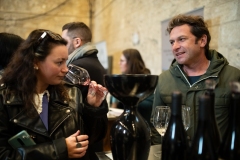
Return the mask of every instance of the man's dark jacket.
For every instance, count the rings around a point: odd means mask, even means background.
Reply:
[[[103,77],[106,72],[106,71],[100,62],[97,56],[98,51],[94,45],[93,46],[90,42],[85,44],[79,48],[77,48],[74,52],[69,55],[69,64],[73,64],[77,66],[81,67],[87,70],[90,76],[91,80],[93,80],[102,85],[105,86],[104,83]],[[90,155],[91,160],[98,160],[97,156],[96,156],[95,152],[99,152],[103,151],[103,139],[98,142],[92,145],[90,145],[88,149],[91,154]],[[86,97],[87,93],[87,88],[83,86],[80,86],[80,88],[83,94],[83,97]],[[104,128],[107,128],[107,114],[105,119],[106,123]],[[107,103],[104,104],[107,104],[102,107],[106,107],[104,108],[108,109],[108,107]],[[108,130],[105,130],[105,135],[107,131]],[[107,101],[105,100],[104,100],[105,102]]]

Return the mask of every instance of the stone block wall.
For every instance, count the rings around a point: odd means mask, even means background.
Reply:
[[[135,48],[139,50],[142,55],[146,65],[150,69],[153,75],[162,73],[162,56],[161,51],[162,47],[161,32],[161,22],[178,14],[183,14],[199,8],[204,7],[204,18],[208,24],[212,39],[210,44],[210,48],[216,49],[226,57],[232,65],[240,68],[240,28],[240,0],[36,0],[0,0],[0,32],[9,32],[17,34],[25,38],[33,30],[39,28],[49,29],[61,34],[61,28],[65,23],[73,21],[82,21],[92,28],[93,34],[93,42],[97,42],[106,41],[108,54],[113,56],[113,66],[112,71],[116,74],[120,74],[119,67],[119,62],[121,51],[127,48]],[[137,33],[139,36],[139,42],[134,44],[133,37]],[[89,3],[93,4],[93,16],[91,20],[90,16],[90,7]]]
[[[85,0],[0,0],[0,32],[8,32],[20,35],[24,38],[26,38],[32,30],[37,29],[48,29],[61,34],[61,29],[64,24],[69,22],[76,21],[82,21],[88,25],[90,24],[89,11],[89,1]]]
[[[140,51],[147,67],[151,70],[152,74],[160,74],[162,71],[162,58],[161,51],[162,47],[161,32],[161,22],[178,14],[183,14],[199,8],[204,7],[204,18],[208,24],[212,39],[209,47],[217,50],[225,56],[231,64],[239,68],[240,68],[240,14],[240,0],[96,0],[93,19],[93,23],[94,41],[100,41],[105,40],[107,44],[108,54],[113,56],[113,73],[119,74],[119,62],[121,51],[127,48],[135,48]],[[132,37],[136,32],[139,33],[140,40],[138,44],[133,44]]]

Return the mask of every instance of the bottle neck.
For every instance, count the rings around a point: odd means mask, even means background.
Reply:
[[[205,95],[209,96],[210,98],[211,113],[211,114],[215,115],[214,107],[215,103],[215,94],[213,89],[207,89],[205,93]]]
[[[232,105],[230,106],[229,119],[229,123],[230,125],[234,125],[240,127],[240,115],[239,117],[240,109],[240,93],[235,93],[233,94],[232,95]]]
[[[176,115],[180,116],[182,115],[181,110],[182,112],[182,98],[181,94],[177,93],[173,93],[172,96],[172,101],[171,110],[171,114],[172,116],[176,116]]]
[[[199,115],[198,120],[201,121],[208,121],[210,119],[211,105],[211,97],[208,95],[203,95],[199,97]]]

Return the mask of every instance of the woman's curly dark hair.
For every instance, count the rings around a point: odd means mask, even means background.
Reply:
[[[1,82],[6,84],[8,88],[7,96],[16,95],[20,97],[23,102],[25,108],[31,116],[31,109],[34,104],[34,94],[36,94],[36,86],[37,82],[36,71],[34,68],[34,61],[42,61],[49,55],[51,51],[55,46],[62,45],[66,45],[67,43],[61,36],[48,30],[40,29],[32,31],[28,37],[20,46],[7,67],[4,71]],[[56,90],[60,97],[64,98],[68,98],[67,91],[62,83],[58,85],[50,86],[49,85],[48,90]],[[47,34],[44,38],[40,38],[44,32]]]

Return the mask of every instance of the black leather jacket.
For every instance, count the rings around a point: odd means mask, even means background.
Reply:
[[[7,88],[4,84],[0,84],[0,159],[17,160],[45,160],[52,159],[64,160],[68,159],[67,146],[66,148],[65,138],[80,130],[81,134],[88,134],[90,144],[102,139],[105,135],[107,123],[107,113],[108,111],[107,104],[103,104],[98,108],[90,106],[83,102],[81,92],[77,87],[69,86],[69,94],[72,99],[69,103],[58,97],[56,93],[50,93],[49,106],[49,125],[48,130],[47,131],[39,116],[30,118],[27,115],[23,107],[22,101],[18,97],[14,96],[7,98],[5,95]],[[8,144],[8,139],[23,130],[26,130],[36,143],[36,145],[28,147],[22,147],[15,150]],[[88,159],[87,153],[85,157],[80,159]]]

